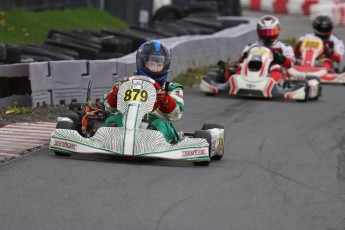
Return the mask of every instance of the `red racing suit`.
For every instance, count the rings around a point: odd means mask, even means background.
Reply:
[[[184,109],[183,91],[183,87],[181,84],[174,82],[165,82],[161,88],[161,90],[157,91],[157,99],[154,106],[152,112],[144,116],[143,121],[154,127],[163,134],[168,143],[177,143],[180,139],[179,135],[175,128],[171,122],[179,120],[182,116]],[[114,86],[112,91],[108,95],[105,103],[107,107],[116,108],[117,106],[117,94],[120,86],[123,82],[127,81],[127,77],[119,80]],[[111,116],[106,120],[105,125],[106,127],[111,122],[115,121],[118,126],[123,126],[122,121],[122,115],[117,113]]]
[[[291,46],[284,43],[280,41],[275,41],[270,47],[264,46],[270,49],[273,53],[274,59],[271,63],[269,73],[270,71],[270,76],[278,83],[282,80],[283,76],[283,67],[286,69],[290,68],[293,64],[295,60],[294,50]],[[241,58],[239,59],[239,63],[242,63],[245,58],[247,57],[247,53],[249,49],[255,46],[262,46],[264,45],[260,40],[246,46],[243,50],[241,54]],[[241,65],[239,65],[239,67],[238,74],[241,68]]]

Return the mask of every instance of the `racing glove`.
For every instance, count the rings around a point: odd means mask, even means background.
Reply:
[[[333,50],[327,42],[324,47],[324,53],[327,58],[332,58],[333,54]]]
[[[112,91],[108,94],[108,102],[111,107],[116,108],[117,106],[117,97],[119,89],[121,84],[129,80],[128,78],[124,78],[126,79],[122,79],[117,82],[114,86]]]
[[[281,51],[273,51],[273,55],[274,61],[278,64],[283,65],[286,59],[284,55],[283,55]]]
[[[164,90],[161,90],[157,91],[157,102],[159,103],[159,107],[162,112],[166,113],[170,113],[175,109],[176,105],[176,101]]]
[[[117,83],[119,84],[115,84],[112,91],[108,94],[108,102],[110,106],[114,108],[117,107],[117,96],[119,88],[121,83]]]

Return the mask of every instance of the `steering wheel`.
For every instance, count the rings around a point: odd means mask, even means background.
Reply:
[[[128,80],[142,80],[148,82],[150,82],[152,85],[153,83],[153,85],[157,91],[161,90],[161,88],[159,84],[154,80],[148,77],[144,76],[140,76],[142,75],[138,76],[133,76],[128,78]]]
[[[142,80],[148,82],[150,82],[155,88],[157,92],[160,92],[162,90],[159,84],[154,80],[148,77],[140,75],[136,75],[138,76],[133,76],[128,78],[128,81],[133,80]],[[156,108],[153,108],[153,112],[155,109]]]

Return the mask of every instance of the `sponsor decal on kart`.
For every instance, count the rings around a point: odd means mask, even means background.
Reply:
[[[54,144],[53,145],[55,146],[62,147],[74,150],[76,150],[77,145],[69,142],[63,141],[54,140]]]
[[[197,149],[195,150],[190,150],[182,151],[182,156],[191,156],[202,155],[206,155],[206,153],[205,149]]]
[[[307,39],[303,41],[301,47],[303,49],[319,49],[321,46],[322,45],[320,41],[315,39]]]
[[[270,55],[270,50],[268,50],[262,47],[258,47],[258,48],[251,50],[251,52],[250,53],[254,55],[264,56],[264,57],[268,58]]]

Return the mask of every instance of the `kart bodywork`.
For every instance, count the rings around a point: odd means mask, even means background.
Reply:
[[[301,60],[294,66],[288,69],[288,74],[291,80],[300,80],[313,78],[317,79],[322,83],[345,84],[345,73],[329,73],[327,69],[322,66],[322,58],[324,50],[324,46],[323,41],[319,38],[312,35],[307,35],[303,40],[300,46]]]
[[[247,58],[243,61],[243,65],[240,74],[232,74],[226,82],[219,82],[219,72],[211,71],[201,80],[200,89],[208,95],[214,95],[224,93],[231,95],[264,98],[283,99],[287,100],[306,101],[309,99],[317,99],[320,95],[320,85],[317,79],[300,80],[295,82],[287,81],[282,86],[269,76],[269,72],[270,64],[273,60],[273,55],[271,50],[262,46],[258,46],[250,49]]]
[[[104,154],[122,157],[149,158],[190,161],[197,165],[207,166],[211,159],[221,160],[224,152],[224,130],[223,126],[212,124],[204,124],[203,129],[192,133],[185,133],[183,138],[177,143],[173,144],[167,142],[162,133],[156,130],[148,130],[142,120],[144,115],[150,113],[153,109],[156,98],[156,92],[160,86],[151,79],[143,76],[136,76],[131,78],[120,86],[118,94],[117,109],[123,116],[123,127],[98,127],[91,136],[90,133],[80,132],[81,128],[76,128],[75,123],[76,121],[68,116],[63,117],[59,117],[56,130],[52,133],[50,145],[50,149],[54,151],[56,155],[69,155],[74,153],[91,154]]]

